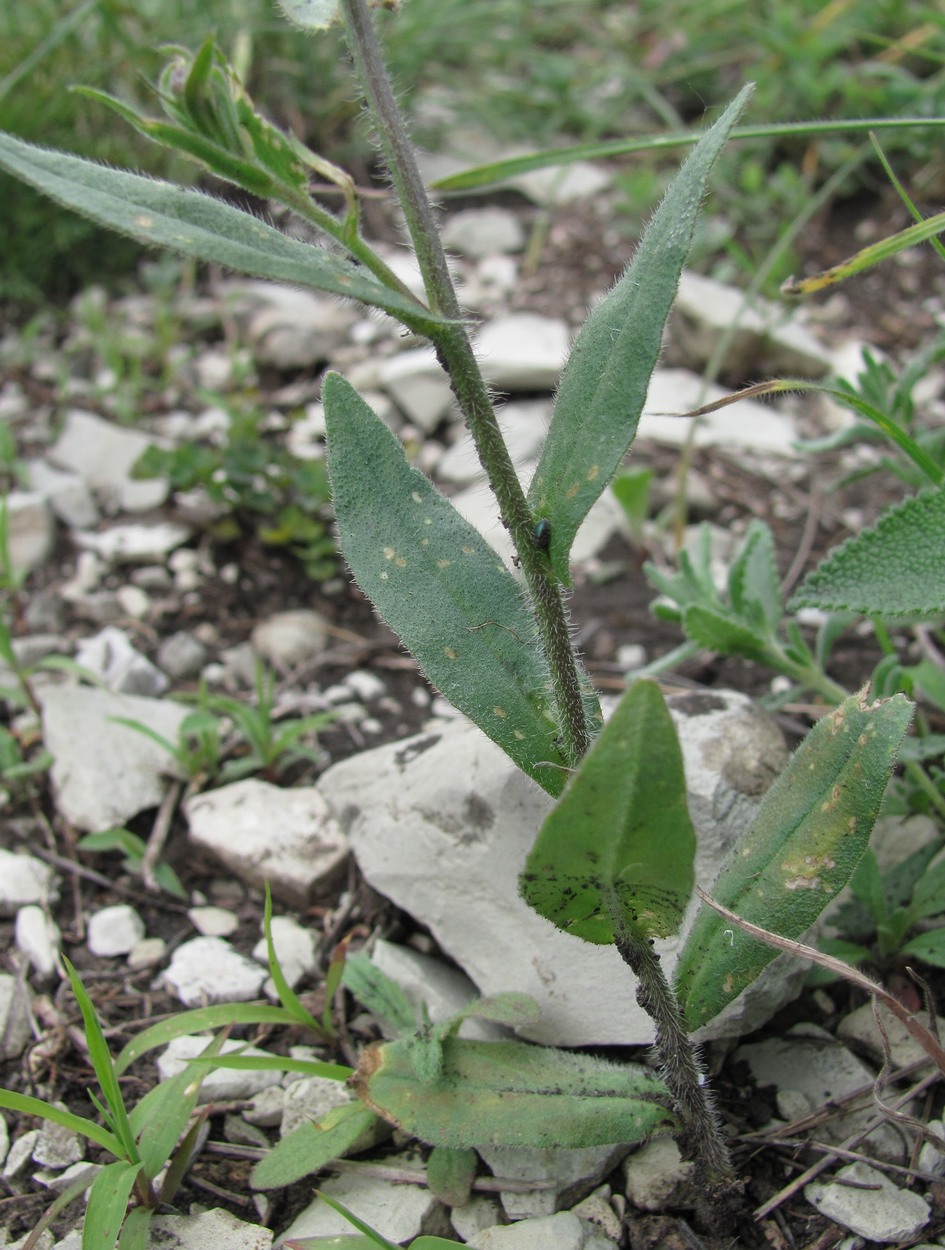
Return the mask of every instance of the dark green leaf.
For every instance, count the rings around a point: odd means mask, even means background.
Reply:
[[[688,813],[681,752],[671,717],[656,682],[640,680],[631,687],[585,757],[567,792],[544,822],[520,878],[521,893],[530,906],[561,929],[592,943],[613,943],[616,917],[638,937],[668,936],[677,930],[693,887],[695,836]]]

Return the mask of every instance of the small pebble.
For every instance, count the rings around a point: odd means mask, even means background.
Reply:
[[[145,935],[145,923],[130,904],[118,904],[101,910],[90,918],[87,936],[87,945],[92,953],[100,957],[110,957],[129,954]]]

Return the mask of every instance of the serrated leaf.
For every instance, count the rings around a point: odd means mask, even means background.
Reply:
[[[280,1188],[318,1171],[328,1163],[349,1151],[376,1123],[376,1117],[371,1110],[356,1102],[351,1102],[332,1109],[321,1121],[299,1125],[273,1147],[271,1151],[254,1166],[251,1175],[251,1183],[255,1189]]]
[[[770,527],[760,520],[752,520],[729,571],[728,580],[729,595],[734,611],[762,631],[776,632],[781,617],[781,592],[775,557],[774,537]]]
[[[746,920],[788,938],[799,939],[849,881],[866,848],[898,750],[913,715],[913,706],[902,694],[870,705],[863,694],[850,697],[815,725],[763,801],[751,830],[735,849],[710,893],[713,898]],[[712,1019],[753,981],[774,957],[776,951],[735,928],[708,906],[702,907],[685,943],[674,978],[688,1028],[693,1031]]]
[[[562,930],[592,943],[613,943],[616,923],[644,939],[676,932],[694,885],[695,834],[687,810],[682,757],[673,723],[657,684],[640,680],[630,688],[586,756],[563,798],[544,821],[520,879],[521,895],[531,907]]]
[[[621,1142],[636,1142],[675,1125],[671,1113],[658,1100],[667,1098],[665,1086],[641,1065],[616,1065],[597,1058],[516,1042],[483,1042],[453,1037],[445,1042],[442,1073],[436,1083],[419,1082],[405,1046],[400,1042],[373,1045],[364,1052],[352,1083],[362,1100],[377,1114],[428,1143],[456,1148],[490,1145],[577,1148]]]
[[[901,949],[900,954],[905,957],[913,956],[934,967],[945,968],[945,928],[938,928],[921,934],[907,942]]]
[[[692,604],[684,609],[682,616],[682,626],[686,635],[700,646],[723,654],[738,655],[753,659],[763,660],[765,653],[764,639],[745,624],[731,619],[720,611],[714,611],[699,604]]]
[[[358,583],[419,664],[429,681],[475,723],[544,789],[555,795],[563,788],[566,762],[556,742],[556,726],[549,701],[547,667],[535,637],[535,624],[518,584],[480,533],[468,523],[422,472],[408,464],[401,444],[345,379],[331,372],[324,381],[323,396],[328,437],[328,465],[341,548]]]
[[[945,616],[945,488],[919,494],[886,511],[872,527],[862,531],[837,547],[808,575],[790,601],[788,610],[810,607],[828,611],[915,620]]]
[[[352,261],[317,246],[292,239],[262,221],[209,195],[28,143],[7,134],[0,134],[0,166],[61,204],[150,246],[162,247],[258,277],[314,288],[381,308],[420,332],[444,320],[410,299],[372,279]]]
[[[549,519],[551,532],[550,554],[555,573],[563,583],[570,584],[568,557],[578,528],[615,473],[634,436],[661,347],[663,330],[690,245],[711,169],[752,89],[747,86],[689,155],[645,231],[630,267],[604,300],[593,309],[580,333],[562,375],[550,429],[527,496],[534,515]]]

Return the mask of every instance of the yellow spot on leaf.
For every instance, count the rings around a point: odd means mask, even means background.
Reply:
[[[422,503],[422,496],[416,491],[412,491],[411,496],[412,500],[417,503]]]
[[[389,547],[384,547],[383,552],[385,559],[389,561],[394,559],[396,553],[394,549]]]
[[[474,554],[475,550],[472,546],[464,546],[461,548],[461,552],[468,555],[470,554]]]
[[[588,470],[587,477],[587,481],[592,482],[599,476],[599,465],[594,465]]]
[[[519,741],[523,741],[525,737],[524,733],[519,730],[514,730],[514,737]]]
[[[443,569],[447,568],[451,565],[452,561],[447,559],[442,559],[436,562],[439,569]]]
[[[150,229],[153,227],[154,223],[152,218],[144,214],[140,214],[133,217],[134,224],[143,229]]]
[[[579,483],[574,483],[567,489],[566,494],[567,499],[573,499],[577,495],[579,488]]]
[[[448,659],[452,660],[456,660],[458,657],[457,652],[453,648],[449,647],[444,647],[444,654]]]
[[[507,714],[505,710],[502,707],[496,706],[493,709],[493,713],[500,718],[505,718]]]

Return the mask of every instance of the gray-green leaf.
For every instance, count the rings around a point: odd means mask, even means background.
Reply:
[[[710,894],[744,919],[787,938],[800,938],[849,880],[865,851],[900,744],[912,717],[913,706],[902,694],[869,705],[864,695],[851,696],[816,724],[765,798],[751,830],[736,848]],[[674,978],[688,1028],[692,1031],[709,1021],[743,991],[775,957],[776,951],[728,924],[715,910],[703,905],[685,943]]]
[[[420,471],[408,465],[402,445],[341,375],[329,373],[324,382],[323,395],[328,436],[328,467],[342,550],[358,583],[418,662],[427,678],[511,757],[516,764],[552,795],[561,792],[566,774],[548,694],[548,675],[521,589],[492,548]]]
[[[847,612],[912,620],[945,616],[945,488],[922,493],[885,512],[873,527],[862,531],[833,550],[820,565],[808,575],[788,605],[791,611],[809,606],[831,612]]]
[[[145,244],[163,247],[258,277],[310,287],[354,299],[385,310],[418,332],[444,320],[409,298],[380,284],[349,260],[320,247],[292,239],[253,216],[205,194],[126,171],[114,169],[69,154],[32,145],[10,135],[0,134],[0,166],[60,203]]]
[[[744,88],[686,160],[643,235],[632,264],[606,298],[588,316],[563,373],[550,430],[528,494],[532,512],[550,521],[550,553],[556,575],[569,585],[568,557],[578,528],[615,473],[634,436],[661,345],[663,330],[690,245],[711,169],[748,98],[751,86]]]

